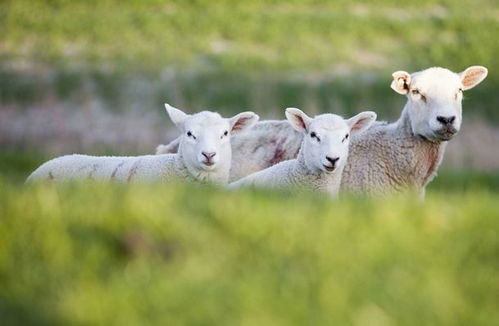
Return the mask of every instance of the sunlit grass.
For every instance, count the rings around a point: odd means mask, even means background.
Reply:
[[[207,186],[174,184],[160,185],[73,184],[57,186],[47,185],[24,187],[7,182],[0,182],[0,312],[8,324],[104,324],[108,325],[179,324],[363,324],[374,321],[382,325],[395,324],[493,324],[499,320],[497,311],[499,284],[499,239],[497,194],[489,191],[457,192],[430,192],[425,203],[420,203],[410,194],[381,199],[345,197],[335,202],[316,194],[262,191],[229,192]]]

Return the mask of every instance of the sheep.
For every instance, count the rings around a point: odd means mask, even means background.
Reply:
[[[340,190],[363,194],[383,194],[410,189],[424,197],[425,187],[434,178],[442,160],[447,142],[459,131],[462,118],[462,92],[473,88],[485,79],[488,72],[486,68],[481,66],[472,66],[459,73],[455,73],[445,68],[435,67],[411,74],[404,71],[398,71],[392,74],[393,80],[390,87],[398,93],[407,96],[407,101],[398,120],[392,123],[376,122],[368,130],[351,139],[349,156],[343,175]],[[233,158],[229,181],[235,180],[268,167],[281,161],[291,159],[297,156],[303,136],[284,121],[264,121],[258,123],[248,131],[237,136],[232,140]],[[178,141],[176,140],[159,150],[177,151]]]
[[[251,185],[265,187],[293,187],[312,190],[327,193],[333,197],[337,196],[340,185],[342,172],[348,157],[349,135],[353,135],[366,129],[376,120],[376,113],[369,111],[363,112],[347,120],[335,114],[321,114],[312,119],[299,109],[293,108],[287,108],[285,113],[288,121],[293,128],[304,135],[297,158],[281,162],[268,168],[249,175],[230,184],[229,188],[237,188]]]
[[[84,179],[113,180],[128,182],[135,180],[167,180],[175,178],[191,181],[203,181],[221,185],[227,185],[231,160],[231,154],[230,137],[256,123],[259,118],[254,112],[242,112],[229,119],[224,119],[216,112],[204,111],[191,115],[189,115],[165,103],[167,112],[172,121],[182,133],[178,154],[151,155],[124,157],[105,156],[69,155],[56,158],[43,164],[28,177],[27,182],[38,180],[47,180],[60,181]]]

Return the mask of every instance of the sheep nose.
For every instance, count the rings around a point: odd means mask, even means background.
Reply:
[[[339,159],[339,157],[333,158],[332,158],[328,156],[326,156],[326,159],[331,163],[332,167],[335,167],[335,165]]]
[[[450,125],[452,125],[455,119],[455,116],[446,117],[442,116],[437,116],[437,121],[441,123],[441,124],[445,126]]]
[[[216,154],[216,152],[202,152],[202,155],[208,160],[206,161],[210,161]]]

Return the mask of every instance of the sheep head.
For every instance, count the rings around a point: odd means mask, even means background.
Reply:
[[[407,96],[408,100],[407,107],[413,133],[426,140],[434,142],[448,141],[460,130],[462,119],[462,105],[463,91],[474,87],[484,80],[487,75],[487,68],[480,66],[472,66],[460,73],[455,73],[445,68],[435,67],[411,74],[404,71],[397,71],[392,74],[393,78],[391,86],[396,92]]]
[[[258,115],[252,112],[243,112],[238,114],[231,118],[223,118],[217,113],[209,111],[204,111],[191,115],[187,114],[182,111],[167,104],[164,105],[172,121],[182,133],[179,149],[179,153],[182,157],[187,168],[192,172],[201,171],[205,172],[214,171],[221,169],[229,170],[231,162],[231,152],[230,137],[254,125],[259,119]]]
[[[304,139],[302,145],[302,149],[305,160],[305,164],[310,171],[331,173],[345,165],[347,159],[350,136],[352,134],[358,133],[368,128],[376,120],[376,113],[369,111],[363,112],[351,118],[346,120],[339,116],[334,114],[322,114],[312,118],[297,108],[286,108],[286,115],[287,119],[294,129],[304,133]]]

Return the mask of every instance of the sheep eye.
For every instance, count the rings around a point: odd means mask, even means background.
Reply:
[[[187,134],[188,137],[192,137],[193,139],[197,139],[196,138],[192,133],[191,131],[188,131]]]
[[[346,134],[343,140],[341,141],[343,142],[349,138],[349,134]]]
[[[423,94],[422,95],[418,89],[412,89],[411,93],[414,95],[419,95],[422,101],[423,100],[425,102],[426,102],[426,98]]]
[[[316,138],[319,143],[320,141],[320,139],[315,132],[311,132],[310,135],[311,138]]]
[[[228,131],[224,131],[224,136],[227,136],[228,135]]]
[[[460,92],[463,92],[463,90],[464,89],[460,88],[459,87],[458,92],[462,93]]]

